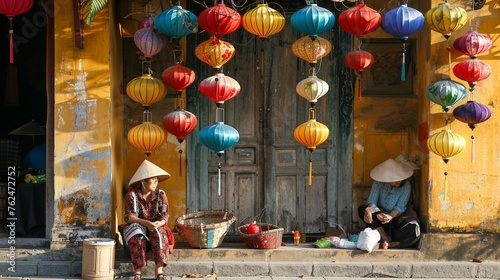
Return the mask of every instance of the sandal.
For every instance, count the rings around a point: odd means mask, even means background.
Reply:
[[[163,273],[159,273],[156,277],[156,280],[170,280],[170,277],[165,276]]]
[[[129,280],[141,280],[141,273],[134,273],[130,278],[129,276]]]

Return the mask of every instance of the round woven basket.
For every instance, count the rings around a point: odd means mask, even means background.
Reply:
[[[177,218],[174,224],[181,234],[181,237],[187,241],[192,248],[215,248],[220,246],[232,223],[236,222],[236,217],[232,214],[223,210],[209,210],[196,212],[183,215]]]
[[[269,249],[275,249],[280,247],[282,242],[282,238],[284,229],[279,227],[275,225],[264,223],[257,223],[261,230],[261,232],[257,234],[249,234],[246,232],[248,225],[239,226],[238,231],[243,241],[248,248]]]

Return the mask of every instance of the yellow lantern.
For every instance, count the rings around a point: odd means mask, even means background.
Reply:
[[[147,109],[143,115],[143,123],[132,128],[128,133],[127,139],[132,146],[139,149],[145,153],[148,158],[152,151],[160,147],[164,143],[166,139],[166,135],[164,130],[160,126],[156,125],[151,122],[151,113]]]
[[[426,12],[425,15],[425,23],[430,29],[440,33],[447,39],[450,37],[452,32],[456,31],[466,25],[467,21],[467,12],[463,8],[452,6],[445,0],[445,3],[442,3]]]
[[[451,157],[459,153],[464,149],[466,145],[466,141],[461,135],[454,133],[450,130],[443,129],[441,132],[432,135],[428,138],[427,142],[427,146],[429,150],[438,155],[442,157],[444,162],[447,163]],[[448,187],[447,178],[448,173],[445,171],[444,192],[444,197],[446,201],[447,195],[447,191]]]
[[[309,37],[311,36],[304,36],[295,41],[292,45],[292,52],[298,57],[306,61],[313,66],[317,63],[318,60],[324,57],[330,53],[332,49],[331,43],[327,40],[321,37],[318,37],[314,40]]]
[[[283,15],[274,9],[270,8],[267,4],[258,4],[257,7],[250,10],[243,15],[242,22],[243,28],[250,33],[258,36],[261,40],[265,40],[270,36],[278,33],[284,28],[285,24],[285,19]]]
[[[329,130],[327,126],[321,123],[316,121],[315,116],[315,109],[311,108],[309,110],[309,120],[302,124],[297,127],[294,132],[294,138],[300,143],[308,148],[310,152],[309,167],[309,171],[308,186],[312,185],[312,153],[316,148],[316,147],[324,142],[328,139],[329,135]]]
[[[142,76],[134,78],[127,84],[126,89],[127,94],[130,98],[136,102],[140,103],[146,110],[153,104],[158,102],[163,99],[166,95],[167,91],[165,84],[161,80],[154,77],[150,74],[143,74]]]
[[[203,42],[195,48],[195,54],[197,58],[216,69],[220,68],[226,63],[233,57],[235,53],[235,49],[233,45],[218,38],[214,36],[207,40]]]

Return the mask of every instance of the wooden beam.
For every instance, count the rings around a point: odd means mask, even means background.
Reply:
[[[75,46],[78,48],[83,49],[84,47],[84,23],[83,19],[82,10],[81,0],[73,0],[73,9],[74,19],[75,41]]]

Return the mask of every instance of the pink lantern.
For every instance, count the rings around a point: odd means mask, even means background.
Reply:
[[[456,50],[461,53],[467,55],[471,57],[475,57],[479,54],[484,52],[488,50],[492,47],[492,39],[486,35],[480,34],[475,31],[471,31],[466,34],[461,36],[455,40],[453,45]]]
[[[142,28],[135,32],[134,37],[134,43],[144,55],[146,59],[150,59],[157,54],[165,47],[166,43],[164,37],[156,33],[153,28]]]
[[[217,74],[207,78],[200,82],[199,87],[200,92],[207,97],[215,102],[219,106],[224,103],[224,101],[228,100],[234,97],[240,93],[240,86],[238,82],[234,79],[221,73],[217,73]]]

